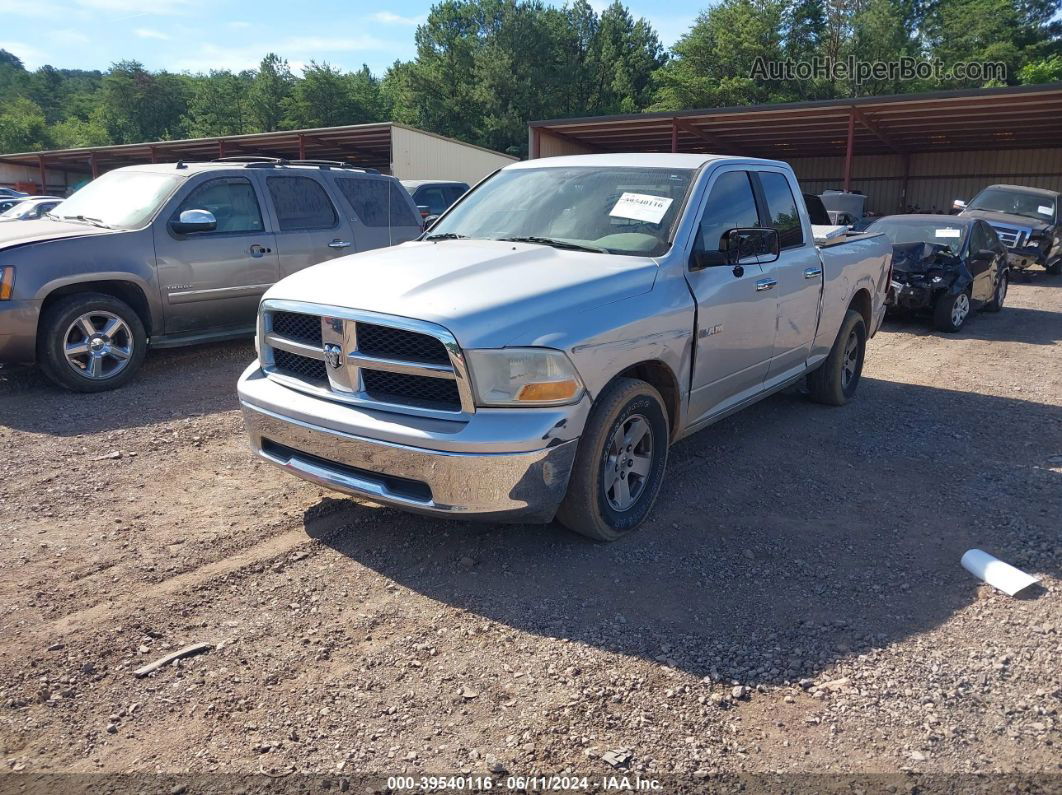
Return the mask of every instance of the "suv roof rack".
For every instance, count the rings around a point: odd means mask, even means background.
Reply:
[[[297,159],[288,161],[288,165],[316,166],[324,170],[334,168],[338,168],[361,171],[367,173],[379,174],[379,170],[375,169],[356,165],[346,161],[339,161],[319,159]]]
[[[283,158],[254,155],[237,155],[235,156],[227,156],[218,158],[214,158],[211,162],[231,163],[243,163],[249,166],[268,167],[287,164],[289,161]]]

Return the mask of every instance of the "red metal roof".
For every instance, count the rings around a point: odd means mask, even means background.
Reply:
[[[702,109],[685,111],[535,121],[530,123],[533,140],[537,130],[601,151],[674,151],[685,152],[707,152],[783,158],[845,154],[850,122],[856,154],[1062,147],[1062,83],[1050,84],[780,104]]]

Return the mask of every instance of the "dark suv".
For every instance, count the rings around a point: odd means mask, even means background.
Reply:
[[[1036,264],[1041,265],[1050,273],[1056,275],[1062,271],[1062,226],[1059,215],[1059,193],[1051,190],[1013,185],[998,184],[989,186],[983,190],[968,203],[956,201],[953,208],[961,210],[961,215],[983,219],[992,226],[1007,249],[1010,267],[1021,270]]]
[[[440,215],[470,189],[466,183],[453,181],[413,180],[401,180],[402,184],[411,195],[423,219]]]
[[[131,379],[149,347],[174,346],[253,334],[259,301],[265,290],[282,277],[325,260],[408,241],[420,235],[423,226],[411,198],[395,178],[337,163],[246,158],[226,161],[133,166],[110,171],[82,188],[43,219],[0,225],[0,364],[37,363],[53,382],[76,391],[94,392],[114,388]]]

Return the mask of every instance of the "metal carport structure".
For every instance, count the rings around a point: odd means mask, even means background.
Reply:
[[[143,163],[210,160],[221,157],[247,155],[300,159],[341,160],[404,178],[447,179],[472,182],[518,158],[392,122],[381,122],[346,126],[128,144],[0,155],[0,171],[14,172],[24,182],[43,186],[45,193],[55,185],[69,185],[69,175],[95,176],[114,168]],[[20,181],[0,174],[0,183]]]
[[[990,182],[1019,182],[1033,186],[1062,189],[1062,83],[779,104],[538,121],[529,123],[531,157],[614,151],[706,152],[764,157],[790,161],[806,188],[817,191],[830,187],[867,192],[870,208],[883,213],[915,205],[923,209],[945,209],[953,198],[967,197]]]

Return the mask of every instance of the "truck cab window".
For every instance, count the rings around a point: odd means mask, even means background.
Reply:
[[[260,209],[253,187],[246,178],[220,178],[206,181],[194,189],[181,203],[173,215],[176,219],[183,211],[195,209],[207,210],[215,216],[218,224],[214,233],[260,232],[264,228]]]
[[[785,174],[763,171],[758,173],[766,202],[769,219],[768,226],[777,230],[781,249],[803,245],[803,231],[800,217],[794,197]]]
[[[277,215],[280,231],[327,229],[336,225],[338,218],[335,209],[322,186],[315,180],[307,177],[286,176],[284,177],[268,177],[267,184]]]
[[[699,225],[698,246],[705,251],[720,250],[720,241],[723,234],[729,229],[743,227],[756,227],[760,225],[754,196],[748,173],[744,171],[729,171],[719,176],[713,186],[709,195],[706,208]]]

